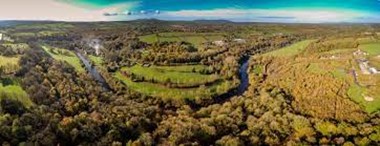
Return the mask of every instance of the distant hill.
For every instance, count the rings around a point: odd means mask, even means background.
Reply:
[[[41,23],[45,23],[54,22],[56,21],[20,21],[12,20],[9,20],[5,21],[0,21],[0,27],[7,27],[16,25],[25,24]]]
[[[220,23],[235,23],[233,21],[225,20],[222,19],[218,20],[206,20],[203,19],[199,20],[195,20],[192,22],[201,23],[213,24]]]

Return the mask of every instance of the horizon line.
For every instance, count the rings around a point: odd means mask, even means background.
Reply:
[[[129,22],[145,20],[154,20],[170,22],[174,22],[178,21],[185,22],[207,21],[213,22],[220,21],[224,21],[228,23],[260,23],[279,24],[380,24],[380,22],[344,22],[346,21],[338,22],[295,22],[267,21],[248,21],[250,20],[244,21],[239,21],[224,19],[196,19],[192,20],[182,19],[168,19],[148,18],[140,18],[142,19],[122,20],[108,20],[104,21],[104,20],[84,21],[75,21],[55,20],[27,20],[29,19],[21,20],[10,20],[12,19],[6,20],[0,20],[0,22],[52,22],[71,23],[104,23],[111,22],[109,23],[116,22]]]

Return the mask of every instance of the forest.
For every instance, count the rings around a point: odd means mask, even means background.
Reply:
[[[380,26],[376,24],[286,24],[264,23],[218,23],[178,21],[166,21],[145,19],[125,22],[36,22],[20,23],[0,28],[3,37],[0,41],[0,144],[5,145],[131,145],[135,146],[165,145],[224,145],[228,146],[251,145],[378,145],[380,141],[380,77],[376,69],[380,64]]]

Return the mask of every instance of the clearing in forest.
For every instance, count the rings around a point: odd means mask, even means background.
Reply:
[[[15,81],[8,79],[1,79],[0,82],[0,100],[4,99],[5,98],[14,99],[12,100],[20,101],[25,107],[29,107],[33,105],[33,103],[30,99],[25,91],[17,84],[13,83]]]
[[[95,64],[93,65],[100,66],[102,65],[104,61],[102,57],[92,55],[88,55],[88,58]]]
[[[380,55],[380,43],[378,42],[373,42],[375,43],[371,43],[361,44],[359,47],[359,48],[368,53],[369,53],[370,56],[373,56]]]
[[[196,70],[201,71],[201,69],[206,69],[206,67],[200,66],[173,66],[169,67],[169,66],[164,67],[154,66],[148,67],[144,67],[140,65],[134,65],[134,66],[127,68],[123,68],[122,71],[125,71],[135,75],[143,77],[146,80],[154,80],[155,82],[162,83],[171,83],[187,85],[200,85],[208,83],[214,82],[220,78],[216,75],[212,74],[213,75],[208,75],[195,72],[198,71]]]
[[[299,42],[283,48],[264,54],[264,56],[291,56],[296,55],[301,52],[311,43],[316,40],[306,40]]]
[[[10,57],[0,56],[0,67],[2,67],[3,68],[5,73],[10,73],[18,70],[19,69],[19,65],[18,65],[20,58],[21,57]]]
[[[44,46],[41,47],[46,51],[44,52],[46,52],[56,60],[61,61],[62,61],[66,62],[72,66],[77,70],[75,71],[81,72],[85,72],[85,70],[82,66],[80,59],[76,56],[74,52],[64,49],[50,47]]]
[[[148,82],[134,82],[129,78],[125,76],[119,71],[115,75],[116,78],[120,80],[128,86],[128,88],[143,94],[155,97],[163,98],[176,99],[196,99],[212,97],[228,92],[231,88],[232,87],[236,87],[238,86],[234,82],[230,81],[219,82],[210,86],[201,86],[197,88],[188,88],[184,89],[180,88],[171,88],[160,84],[156,84]]]
[[[160,42],[166,41],[170,42],[174,42],[185,41],[194,44],[195,46],[199,46],[208,41],[214,41],[223,39],[223,34],[221,33],[196,33],[178,32],[167,32],[169,33],[164,33],[154,34],[142,36],[140,38],[141,41],[149,43]]]

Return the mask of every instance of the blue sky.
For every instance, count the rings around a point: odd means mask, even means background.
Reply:
[[[154,18],[168,20],[184,20],[207,19],[223,19],[235,21],[262,22],[289,22],[312,23],[335,22],[380,22],[380,0],[316,0],[312,1],[302,0],[37,0],[32,2],[23,0],[3,0],[0,3],[0,20],[51,20],[74,21],[106,21],[129,20],[145,18]]]

